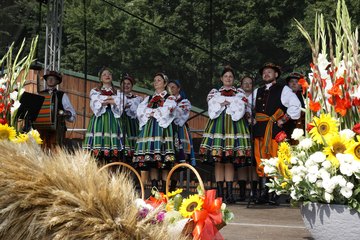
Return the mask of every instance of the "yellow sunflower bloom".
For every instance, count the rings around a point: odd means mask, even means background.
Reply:
[[[278,162],[277,167],[282,176],[286,179],[291,179],[292,177],[291,173],[289,169],[288,164],[285,163],[284,160],[279,158]]]
[[[32,130],[28,132],[28,135],[32,137],[33,137],[37,144],[42,144],[43,142],[43,141],[40,136],[40,133],[36,130]]]
[[[169,192],[167,193],[167,197],[170,198],[174,196],[183,192],[183,189],[176,189],[175,191]]]
[[[355,142],[351,143],[348,149],[346,149],[345,153],[353,155],[354,159],[358,161],[360,161],[360,142]]]
[[[9,124],[2,125],[4,124],[0,124],[0,140],[11,140],[11,141],[15,139],[16,137],[16,131],[13,127],[9,126],[7,125]]]
[[[201,199],[199,195],[190,195],[189,198],[184,199],[179,209],[179,211],[184,218],[190,218],[196,210],[201,210],[203,204],[203,200]]]
[[[290,164],[291,155],[292,157],[291,151],[291,147],[289,143],[287,142],[283,142],[279,145],[278,150],[278,157],[283,159],[284,163],[288,164],[289,162]]]
[[[20,134],[14,139],[12,141],[16,143],[23,143],[28,141],[29,137],[27,134],[22,134],[24,133]]]
[[[278,151],[278,160],[277,167],[282,176],[287,179],[291,179],[292,177],[288,165],[290,164],[291,154],[291,148],[290,144],[286,142],[282,142],[279,146]]]
[[[320,144],[324,144],[328,142],[333,136],[335,136],[339,135],[338,130],[338,122],[336,119],[332,118],[330,114],[322,114],[321,113],[320,118],[316,117],[313,118],[313,123],[310,124],[315,127],[310,130],[310,134],[314,141]]]
[[[349,149],[351,145],[354,141],[352,141],[344,137],[337,135],[338,136],[333,136],[332,138],[328,140],[328,146],[324,147],[323,153],[327,156],[327,158],[332,164],[332,166],[336,168],[339,167],[339,161],[336,157],[336,154],[341,153],[345,153],[347,149]]]

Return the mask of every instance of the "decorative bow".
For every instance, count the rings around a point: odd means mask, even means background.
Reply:
[[[195,225],[195,227],[192,233],[194,240],[203,239],[212,239],[223,240],[223,238],[216,226],[222,223],[222,214],[221,210],[222,200],[221,198],[215,198],[216,190],[208,190],[204,199],[204,203],[202,207],[202,210],[198,210],[194,212],[193,218]]]

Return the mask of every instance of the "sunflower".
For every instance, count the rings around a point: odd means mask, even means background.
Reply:
[[[40,133],[36,130],[32,130],[28,132],[28,135],[32,137],[33,137],[37,144],[42,144],[43,142],[43,141],[40,137]]]
[[[29,137],[27,134],[24,134],[23,133],[19,134],[15,139],[11,140],[16,143],[23,143],[28,141]]]
[[[0,124],[0,140],[14,140],[16,136],[16,131],[13,127],[9,126],[7,125],[9,124],[2,125],[4,124]]]
[[[179,211],[184,218],[190,218],[196,210],[201,210],[203,204],[203,200],[201,199],[199,195],[195,194],[197,195],[190,195],[189,198],[184,199],[179,209]]]
[[[290,144],[286,142],[283,142],[279,145],[278,150],[278,157],[284,159],[282,160],[286,163],[290,163],[290,159],[292,155],[291,152],[291,148]]]
[[[360,161],[360,136],[355,136],[357,137],[357,141],[356,142],[354,141],[350,144],[349,148],[346,149],[345,153],[353,155],[354,159],[358,161]]]
[[[278,160],[277,167],[279,170],[282,176],[287,179],[291,179],[292,176],[289,170],[289,169],[288,165],[290,164],[291,154],[291,148],[288,142],[283,142],[279,145],[278,154]]]
[[[175,191],[169,192],[167,193],[167,197],[170,198],[174,196],[183,192],[183,189],[176,189]]]
[[[320,118],[316,117],[313,118],[313,123],[312,121],[311,125],[314,126],[310,131],[311,136],[314,140],[316,142],[320,144],[324,144],[329,141],[332,137],[337,136],[338,136],[338,122],[336,119],[332,118],[330,114],[322,114],[321,113]]]
[[[347,149],[349,149],[351,145],[354,141],[338,135],[337,136],[333,136],[328,142],[328,146],[324,147],[323,153],[327,156],[327,159],[332,163],[332,167],[333,165],[336,169],[339,165],[339,161],[336,157],[336,154],[341,153],[345,153]]]

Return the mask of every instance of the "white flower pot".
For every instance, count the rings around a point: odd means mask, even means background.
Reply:
[[[345,205],[327,204],[315,203],[311,203],[306,205],[301,205],[300,209],[302,217],[306,227],[309,231],[315,240],[343,239],[344,240],[360,240],[360,214],[355,210],[351,209]]]

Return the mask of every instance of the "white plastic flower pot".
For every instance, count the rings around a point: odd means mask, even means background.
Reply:
[[[360,214],[355,210],[351,209],[345,205],[327,204],[315,203],[311,203],[306,205],[301,205],[300,209],[302,217],[306,227],[309,231],[315,240],[343,239],[350,240],[358,240],[360,237]]]

